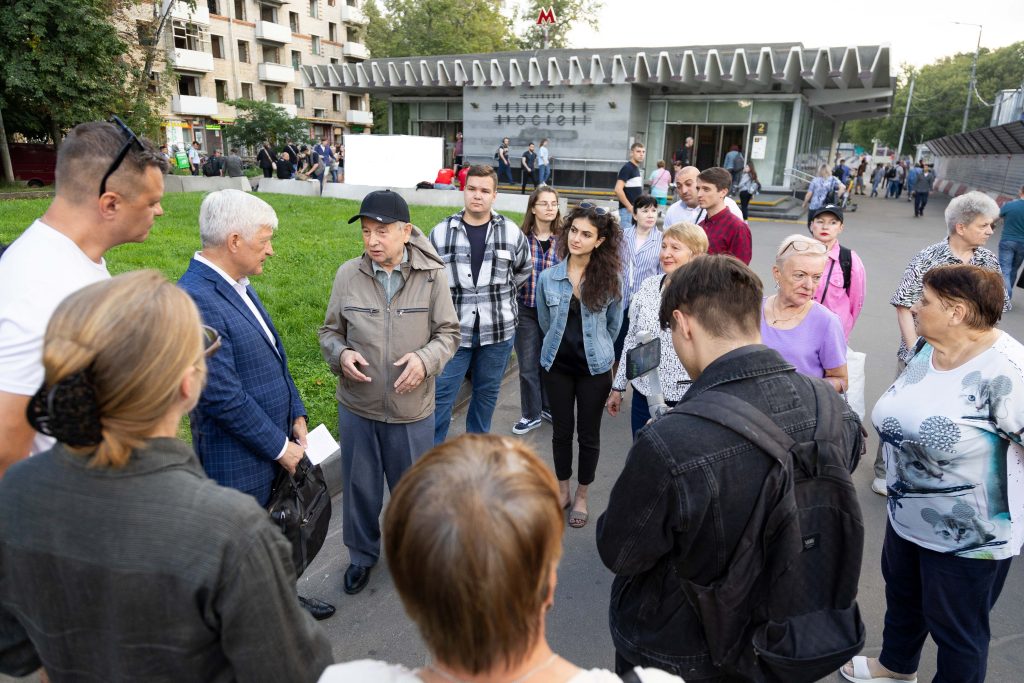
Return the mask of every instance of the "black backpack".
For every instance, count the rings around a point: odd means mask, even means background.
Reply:
[[[843,170],[840,165],[836,165],[832,171],[832,176],[840,180],[841,181],[843,177]]]
[[[852,250],[844,246],[840,245],[839,254],[839,262],[843,276],[843,287],[849,297],[851,285],[852,261]],[[829,287],[831,274],[835,264],[832,262],[829,267],[829,271],[826,277],[826,284],[820,301],[823,303]]]
[[[219,164],[216,157],[210,156],[207,159],[202,168],[204,176],[211,177],[219,175]]]
[[[886,171],[884,177],[887,179],[896,179],[897,173],[895,167],[891,167],[890,169]]]
[[[864,646],[865,630],[856,600],[863,550],[864,530],[856,491],[841,448],[842,400],[825,382],[813,381],[818,418],[813,441],[797,443],[760,410],[738,397],[712,390],[676,406],[671,412],[696,416],[732,430],[757,445],[759,452],[775,461],[725,573],[707,587],[685,579],[682,566],[677,568],[684,593],[699,616],[714,664],[725,674],[760,683],[811,683],[835,672]]]

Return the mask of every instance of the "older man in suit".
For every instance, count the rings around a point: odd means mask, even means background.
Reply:
[[[219,483],[252,495],[264,507],[268,504],[272,487],[280,467],[292,473],[304,454],[307,433],[306,412],[288,368],[285,350],[267,311],[247,279],[262,272],[265,259],[273,254],[271,238],[279,222],[272,207],[261,199],[240,190],[223,190],[206,195],[199,216],[202,250],[196,253],[178,284],[194,299],[206,324],[221,333],[222,345],[218,354],[208,362],[208,381],[197,406],[190,416],[194,448],[208,475]],[[317,618],[325,618],[334,613],[334,607],[320,601],[299,597],[305,607]]]

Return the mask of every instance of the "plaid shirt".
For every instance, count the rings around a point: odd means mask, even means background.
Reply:
[[[474,329],[479,323],[479,341],[481,346],[502,342],[513,337],[516,329],[518,306],[516,295],[517,289],[530,279],[533,266],[528,243],[525,236],[514,222],[493,211],[488,226],[482,265],[477,280],[473,281],[471,269],[471,248],[463,218],[464,210],[440,222],[430,233],[430,241],[444,262],[454,305],[460,321],[461,340],[460,347],[471,348]]]
[[[947,265],[963,265],[962,261],[952,253],[947,239],[921,250],[910,262],[890,301],[893,306],[910,308],[920,299],[923,289],[923,277],[927,272],[936,267]],[[968,263],[1001,274],[998,258],[993,252],[983,247],[975,247]],[[911,353],[900,334],[899,358],[908,361]],[[1004,292],[1004,312],[1009,309],[1009,294]]]
[[[748,226],[742,219],[735,216],[727,207],[723,207],[716,215],[706,217],[698,224],[705,230],[709,243],[708,254],[729,254],[749,265],[752,253],[751,242],[751,233]]]
[[[519,289],[518,298],[520,304],[530,308],[537,308],[535,299],[537,282],[540,275],[545,269],[558,263],[559,259],[557,255],[557,237],[553,235],[549,238],[549,243],[547,251],[543,251],[539,240],[532,234],[527,237],[532,257],[533,268],[530,277]]]

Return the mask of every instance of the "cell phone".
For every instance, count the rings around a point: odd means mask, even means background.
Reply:
[[[628,350],[626,356],[626,378],[631,380],[657,369],[660,364],[661,352],[661,346],[659,337]]]

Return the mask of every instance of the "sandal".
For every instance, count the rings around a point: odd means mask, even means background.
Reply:
[[[577,528],[575,529],[583,528],[586,524],[588,520],[588,512],[584,511],[573,510],[569,515],[568,524],[571,528]]]
[[[845,679],[854,683],[917,683],[917,678],[907,679],[900,679],[883,676],[877,677],[872,677],[868,665],[868,658],[864,656],[854,656],[850,663],[853,667],[853,674],[852,676],[840,668],[839,672]]]

